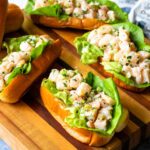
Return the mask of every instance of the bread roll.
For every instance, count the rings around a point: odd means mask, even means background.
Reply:
[[[39,15],[31,15],[31,17],[34,23],[39,24],[46,25],[44,26],[58,28],[63,28],[67,27],[70,28],[81,29],[90,30],[98,28],[98,27],[103,25],[107,23],[104,23],[104,22],[97,19],[93,19],[87,18],[82,19],[78,18],[70,17],[66,20],[61,20],[55,17],[37,16]]]
[[[16,31],[21,28],[24,18],[22,10],[16,5],[14,4],[9,4],[8,7],[7,17],[6,22],[5,29],[5,33],[8,33]]]
[[[64,108],[61,101],[54,97],[50,91],[46,88],[42,86],[41,85],[40,91],[41,97],[44,105],[53,116],[61,125],[71,136],[83,143],[85,143],[91,146],[102,146],[109,142],[113,136],[114,135],[108,136],[107,136],[94,132],[85,129],[79,128],[72,128],[67,125],[64,121],[65,118],[69,115],[69,111]],[[124,107],[123,112],[122,118],[121,118],[117,129],[115,130],[119,132],[127,125],[128,119],[128,112]]]
[[[5,30],[5,25],[7,14],[8,1],[6,0],[0,0],[0,48],[1,50],[1,46],[3,38],[3,37]]]
[[[26,91],[36,79],[48,69],[48,68],[60,54],[61,49],[60,42],[61,41],[57,40],[51,45],[47,46],[45,50],[44,51],[41,56],[40,56],[36,59],[32,61],[32,69],[30,73],[26,75],[25,74],[19,75],[18,75],[13,79],[9,85],[4,88],[4,89],[0,94],[0,100],[7,103],[16,103],[23,95]]]

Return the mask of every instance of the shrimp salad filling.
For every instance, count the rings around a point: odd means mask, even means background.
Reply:
[[[111,73],[117,73],[121,75],[126,77],[126,79],[129,79],[129,82],[132,81],[134,82],[132,84],[138,85],[147,84],[149,87],[150,81],[150,53],[148,50],[146,51],[137,48],[137,47],[131,39],[131,33],[126,29],[122,27],[114,28],[113,26],[109,25],[105,25],[101,27],[92,31],[85,35],[86,44],[82,44],[84,45],[80,53],[81,53],[81,59],[84,59],[85,61],[84,63],[92,63],[96,62],[98,57],[100,56],[101,58],[101,63],[104,67],[104,69]],[[94,60],[91,59],[91,62],[89,57],[89,62],[84,58],[93,55],[91,54],[96,55],[96,51],[98,53]],[[79,48],[78,43],[76,40],[75,42],[77,49]],[[90,52],[90,48],[87,43],[89,43],[92,47]],[[150,50],[150,46],[147,46],[149,49]],[[102,51],[99,54],[98,51]],[[88,53],[88,56],[84,56],[87,55]],[[93,48],[93,53],[92,51]]]
[[[137,49],[135,45],[131,40],[130,38],[130,34],[125,28],[124,30],[121,26],[118,30],[114,29],[112,26],[106,25],[108,26],[99,27],[101,28],[95,30],[90,33],[87,39],[88,42],[97,46],[100,48],[104,49],[104,54],[102,60],[102,65],[108,64],[106,63],[109,62],[119,62],[117,63],[121,64],[121,73],[127,77],[128,78],[132,78],[137,84],[150,83],[150,53],[145,51],[137,51]]]
[[[28,74],[31,70],[31,65],[30,63],[34,57],[32,59],[32,55],[38,53],[38,51],[41,51],[48,43],[48,39],[43,36],[24,36],[24,37],[9,39],[5,43],[4,41],[3,46],[7,48],[8,52],[8,55],[4,58],[1,60],[0,67],[0,92],[4,91],[3,90],[17,74]],[[42,48],[41,46],[43,45],[44,47]],[[12,44],[10,43],[14,43],[14,45]]]
[[[89,130],[90,128],[102,131],[106,131],[110,125],[111,120],[114,116],[113,110],[116,103],[114,99],[106,94],[100,87],[93,88],[80,73],[76,70],[69,70],[63,69],[61,70],[53,69],[50,74],[48,79],[43,80],[43,86],[45,83],[45,85],[49,83],[49,88],[52,93],[63,102],[65,109],[70,110],[71,114],[65,121],[70,124],[73,125],[72,120],[74,120],[74,122],[78,122],[80,125],[80,127],[86,126]]]
[[[86,0],[53,0],[53,2],[48,0],[36,0],[35,3],[35,9],[42,7],[43,7],[51,5],[59,4],[61,7],[63,12],[68,15],[74,17],[81,18],[96,18],[100,20],[105,21],[109,20],[114,21],[116,17],[115,12],[111,10],[106,6],[105,5],[101,6],[100,6],[98,2],[89,2]]]
[[[95,18],[102,21],[111,23],[117,20],[120,20],[120,22],[127,20],[128,20],[127,14],[122,11],[116,4],[108,0],[28,0],[28,3],[25,9],[29,14],[43,15],[61,18],[65,19],[65,17],[69,16],[82,19],[85,18]],[[118,10],[118,14],[114,11]]]

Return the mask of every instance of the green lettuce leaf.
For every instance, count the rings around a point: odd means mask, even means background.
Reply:
[[[17,67],[13,69],[13,70],[8,78],[7,82],[6,83],[7,86],[17,75],[22,74],[27,74],[31,71],[32,67],[30,62],[26,64],[25,64],[21,67]]]
[[[43,79],[41,86],[42,84],[42,86],[47,88],[52,94],[56,94],[58,91],[55,84],[48,79]]]
[[[50,42],[47,42],[43,41],[43,43],[37,47],[32,50],[31,54],[31,58],[32,60],[37,58],[41,55],[48,44]]]
[[[89,34],[90,33],[87,33],[85,34],[81,37],[76,38],[74,42],[76,49],[77,47],[77,51],[81,56],[81,62],[85,64],[89,64],[96,63],[98,59],[99,56],[103,56],[103,50],[94,45],[91,44],[86,40]]]
[[[120,73],[122,70],[122,65],[118,62],[102,62],[101,64],[103,65],[105,70],[107,70],[111,71],[112,70],[118,73]]]
[[[43,15],[47,16],[56,17],[62,19],[67,19],[68,17],[68,15],[64,14],[62,10],[62,7],[58,4],[51,5],[49,6],[43,7],[36,9],[34,9],[35,1],[33,0],[28,0],[28,2],[24,10],[29,14],[36,15]]]
[[[53,95],[61,100],[68,106],[72,104],[72,102],[67,93],[68,92],[62,91],[57,90],[56,85],[48,79],[44,79],[42,82],[42,86],[47,88]]]
[[[93,75],[90,71],[87,76],[86,79],[87,83],[89,83],[93,88],[94,89],[98,89],[96,88],[102,89],[103,92],[115,100],[115,104],[113,108],[112,117],[113,115],[112,119],[109,124],[106,131],[98,129],[95,129],[87,127],[86,123],[86,119],[82,116],[80,116],[80,113],[81,109],[73,108],[71,111],[71,115],[66,118],[65,117],[65,122],[71,126],[71,127],[75,127],[82,128],[96,132],[106,135],[112,135],[114,133],[120,119],[122,114],[122,107],[120,102],[120,98],[116,87],[112,79],[110,78],[102,80],[97,76]]]
[[[67,19],[69,16],[62,11],[62,7],[58,4],[53,4],[49,6],[38,8],[39,9],[34,9],[35,1],[36,0],[28,0],[28,2],[25,8],[25,11],[29,14],[42,15],[56,17],[62,19]],[[97,2],[101,5],[105,5],[109,7],[108,8],[114,11],[116,15],[116,19],[117,18],[115,21],[111,21],[109,20],[105,22],[111,23],[115,23],[128,21],[128,17],[127,13],[123,12],[121,8],[115,3],[108,0],[86,0],[89,2]]]
[[[24,64],[22,68],[22,74],[27,74],[32,70],[32,66],[30,62],[25,64]]]
[[[72,102],[67,93],[68,92],[62,91],[60,91],[56,93],[55,96],[60,99],[63,100],[64,103],[68,106],[72,104]]]

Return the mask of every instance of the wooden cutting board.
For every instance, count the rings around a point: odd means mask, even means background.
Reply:
[[[39,88],[43,77],[47,77],[50,70],[42,76],[32,85],[28,91],[24,96],[19,103],[13,105],[9,104],[0,103],[0,137],[13,149],[23,150],[25,149],[32,150],[36,149],[49,150],[55,150],[60,149],[64,150],[82,149],[87,150],[91,149],[96,150],[119,150],[123,149],[126,150],[135,148],[141,141],[150,136],[150,91],[148,90],[140,94],[136,94],[119,88],[120,97],[123,105],[129,109],[130,113],[130,119],[128,124],[126,128],[120,133],[115,134],[114,138],[106,145],[100,148],[90,147],[86,145],[81,143],[70,136],[51,115],[45,108],[42,104],[40,99],[39,92]],[[62,43],[63,50],[60,58],[53,64],[52,68],[74,68],[79,69],[84,75],[90,71],[104,79],[104,77],[99,74],[96,67],[92,66],[87,66],[80,63],[80,59],[73,45],[74,38],[82,34],[82,32],[77,30],[63,30],[65,29],[57,30],[55,29],[51,30],[47,28],[42,28],[42,30],[34,26],[26,20],[24,28],[28,33],[35,34],[43,34],[45,30],[52,38],[57,39],[57,38],[61,39]],[[20,31],[19,34],[23,34]],[[0,58],[2,55],[1,51]]]

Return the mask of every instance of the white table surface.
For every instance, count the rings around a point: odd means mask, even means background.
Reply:
[[[14,3],[18,5],[19,6],[21,7],[19,8],[24,8],[27,2],[27,0],[9,0],[9,3]]]

